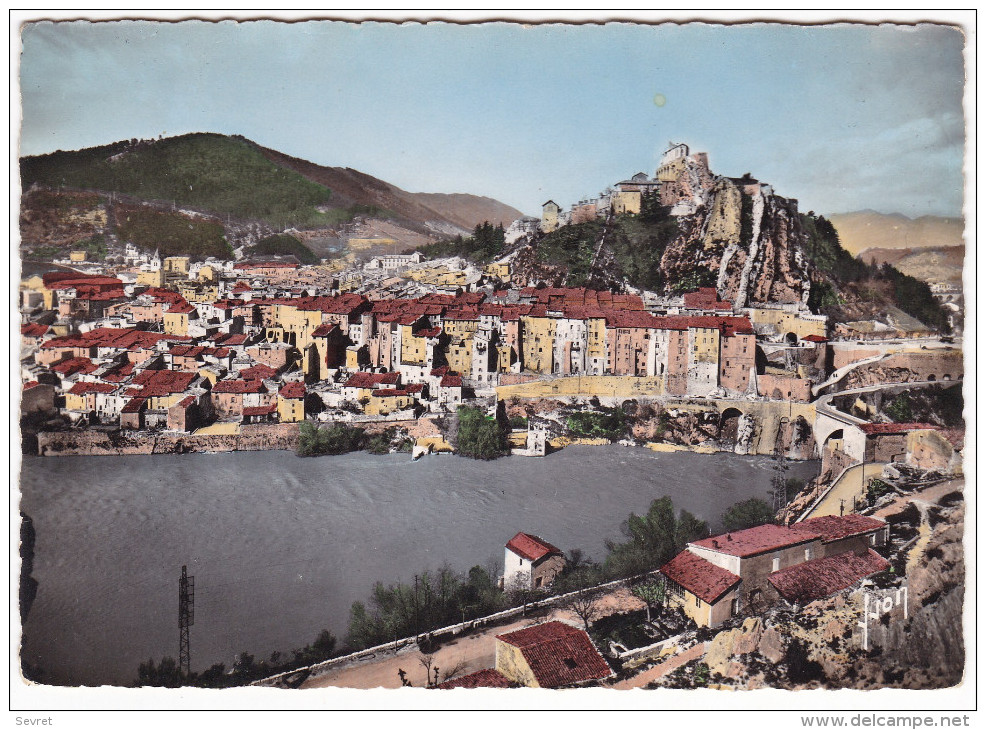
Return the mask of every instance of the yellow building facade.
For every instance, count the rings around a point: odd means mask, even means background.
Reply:
[[[551,373],[553,366],[553,354],[556,329],[556,323],[553,318],[524,315],[520,318],[524,335],[522,344],[523,368],[536,373]]]

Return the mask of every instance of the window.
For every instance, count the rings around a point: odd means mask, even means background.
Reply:
[[[876,544],[876,535],[875,533],[870,535],[869,541],[871,546],[875,546]]]
[[[523,565],[523,560],[521,557],[519,560],[519,564],[522,565]]]
[[[807,561],[811,560],[811,547],[806,547],[804,553],[805,551],[805,561]]]
[[[701,606],[701,599],[697,596],[695,596],[695,605],[699,607]]]
[[[778,557],[774,557],[772,563],[772,572],[776,572],[779,568],[780,561]]]

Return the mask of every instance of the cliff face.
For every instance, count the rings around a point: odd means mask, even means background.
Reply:
[[[674,211],[694,210],[678,219],[682,234],[666,249],[661,261],[670,289],[678,282],[698,279],[704,283],[715,284],[721,296],[743,306],[764,302],[807,303],[812,273],[804,252],[806,237],[798,219],[797,202],[773,194],[768,187],[754,181],[719,178],[691,198],[676,205]],[[681,173],[693,178],[698,177],[687,168]]]

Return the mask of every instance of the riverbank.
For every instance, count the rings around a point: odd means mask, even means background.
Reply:
[[[233,425],[229,429],[210,427],[193,433],[171,432],[137,432],[86,430],[43,432],[37,433],[37,456],[125,456],[200,453],[224,453],[242,451],[296,451],[298,444],[298,423]],[[431,421],[411,420],[405,421],[362,422],[357,425],[372,434],[392,427],[403,429],[425,453],[455,454],[454,448]],[[687,444],[652,441],[621,442],[620,446],[642,448],[661,453],[729,454],[737,452],[733,446],[708,442]],[[603,438],[577,438],[562,436],[548,440],[549,454],[571,446],[613,446],[612,442]],[[786,455],[792,461],[810,461],[811,453],[804,452]]]

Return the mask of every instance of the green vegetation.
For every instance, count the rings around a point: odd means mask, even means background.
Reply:
[[[457,412],[458,418],[458,428],[456,438],[456,450],[461,455],[477,459],[490,460],[498,458],[508,452],[509,446],[507,440],[508,424],[486,416],[481,408],[460,405]]]
[[[677,218],[670,215],[670,208],[660,206],[657,193],[643,196],[641,215],[636,216],[624,215],[616,218],[606,242],[623,274],[633,286],[653,291],[661,291],[667,282],[661,267],[661,261],[667,247],[679,234]]]
[[[104,261],[108,251],[105,241],[105,237],[101,234],[96,234],[92,236],[76,243],[72,246],[72,250],[82,250],[86,251],[88,261]]]
[[[892,485],[880,479],[877,478],[870,481],[867,487],[866,494],[867,500],[870,505],[874,504],[881,497],[894,491]]]
[[[324,428],[320,428],[309,421],[302,421],[299,425],[299,437],[296,453],[301,456],[335,455],[360,450],[365,442],[365,430],[338,423]]]
[[[147,200],[165,200],[192,207],[247,218],[263,219],[278,227],[320,225],[330,220],[315,208],[329,204],[331,191],[293,171],[272,163],[256,148],[244,139],[214,134],[192,134],[156,141],[134,140],[72,152],[57,152],[47,155],[21,158],[21,174],[25,188],[34,183],[51,187],[62,186],[123,193]]]
[[[509,424],[511,429],[515,429],[520,430],[527,429],[529,422],[527,417],[522,416],[514,416],[509,419]]]
[[[807,235],[806,252],[808,257],[818,269],[847,290],[853,292],[862,301],[893,305],[932,328],[948,332],[948,315],[933,296],[928,284],[900,272],[887,263],[880,267],[868,265],[842,248],[837,231],[825,217],[809,213],[800,215],[802,227]],[[809,305],[815,311],[838,315],[837,308],[844,303],[829,282],[813,282],[809,296]]]
[[[347,645],[353,651],[402,638],[426,633],[431,630],[502,610],[507,606],[507,596],[498,588],[494,576],[481,566],[473,566],[465,576],[455,573],[447,564],[433,574],[427,571],[417,576],[412,584],[398,583],[387,586],[379,582],[375,585],[368,605],[358,601],[353,603],[350,614]]]
[[[619,408],[610,408],[602,407],[598,410],[575,412],[566,419],[566,424],[574,436],[585,438],[603,438],[613,441],[617,441],[625,437],[628,425],[624,412]]]
[[[487,221],[476,226],[471,237],[464,238],[460,235],[454,239],[442,241],[421,246],[416,249],[429,258],[440,258],[458,256],[479,263],[486,263],[498,257],[503,249],[505,240],[503,224],[494,225]]]
[[[537,246],[537,256],[540,261],[566,267],[568,272],[565,283],[568,286],[583,286],[588,279],[595,250],[604,225],[600,220],[564,226],[542,237]]]
[[[395,427],[390,427],[379,433],[368,436],[365,441],[364,447],[367,452],[380,455],[389,453],[393,450],[408,453],[412,451],[413,441]]]
[[[311,265],[320,263],[320,258],[299,240],[290,234],[277,234],[262,239],[255,245],[246,249],[244,253],[248,257],[261,256],[295,256],[302,265]]]
[[[699,268],[689,273],[682,277],[671,286],[670,291],[676,294],[680,294],[696,290],[702,287],[711,287],[716,285],[716,273],[711,270],[704,268]]]
[[[267,660],[256,661],[254,655],[244,652],[238,657],[229,672],[221,662],[200,673],[183,674],[173,657],[165,657],[156,664],[153,659],[139,665],[135,687],[164,687],[175,688],[185,686],[209,688],[221,688],[247,685],[252,682],[273,675],[324,661],[334,656],[337,642],[336,638],[329,630],[322,630],[312,644],[293,650],[291,656],[283,655],[275,650]]]
[[[928,422],[947,427],[961,427],[964,423],[963,415],[964,401],[961,384],[949,385],[905,391],[897,395],[890,403],[883,406],[883,413],[895,423]]]
[[[670,215],[670,208],[661,206],[658,194],[654,193],[642,195],[641,211],[639,215],[626,214],[614,217],[606,234],[606,247],[612,253],[621,273],[633,286],[651,290],[661,290],[666,282],[661,266],[661,260],[667,247],[677,236],[679,231],[677,219]],[[569,286],[583,286],[588,280],[593,258],[605,225],[601,219],[562,227],[542,237],[538,244],[538,257],[540,261],[566,267],[568,271],[565,284]]]
[[[724,512],[721,518],[723,529],[729,532],[741,530],[773,522],[775,518],[774,510],[763,500],[752,498],[733,505]]]
[[[644,601],[647,607],[646,610],[647,621],[651,621],[651,608],[655,608],[659,612],[662,610],[667,599],[667,590],[665,580],[649,580],[633,586],[632,591],[634,596]]]
[[[622,527],[623,533],[629,538],[626,542],[618,543],[607,541],[608,554],[603,567],[604,575],[612,578],[632,576],[659,568],[677,554],[688,542],[708,536],[708,525],[683,509],[676,517],[672,500],[668,497],[663,497],[652,502],[647,513],[640,517],[632,512]]]
[[[117,211],[116,231],[120,239],[150,250],[159,249],[161,256],[186,255],[196,258],[214,257],[224,259],[231,259],[233,255],[232,248],[226,240],[223,227],[215,221],[188,218],[182,214],[139,207],[121,207]]]

